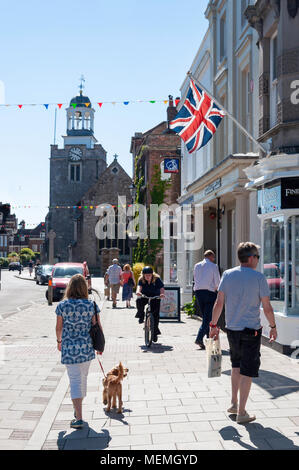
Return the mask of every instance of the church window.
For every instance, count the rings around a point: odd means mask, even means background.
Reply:
[[[79,164],[70,164],[70,181],[73,182],[80,182],[81,180],[81,165]]]

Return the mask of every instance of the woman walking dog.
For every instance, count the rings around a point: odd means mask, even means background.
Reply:
[[[57,342],[58,350],[61,351],[61,361],[66,367],[70,382],[71,396],[74,408],[74,414],[75,418],[71,421],[70,426],[75,429],[82,428],[83,424],[82,413],[82,404],[83,400],[86,395],[87,385],[87,378],[91,360],[95,359],[95,352],[93,348],[90,332],[91,326],[96,323],[95,309],[98,314],[100,311],[98,306],[88,299],[88,287],[85,278],[80,274],[76,274],[71,278],[66,290],[64,298],[58,305],[56,309],[57,318],[56,329]],[[98,322],[101,329],[101,323],[98,315]]]

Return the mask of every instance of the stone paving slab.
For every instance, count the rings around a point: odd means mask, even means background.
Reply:
[[[111,302],[105,302],[101,315],[106,337],[106,348],[101,360],[106,372],[121,360],[129,369],[128,377],[123,380],[124,411],[119,415],[114,411],[107,413],[102,402],[102,373],[96,360],[92,362],[88,379],[88,392],[82,409],[85,423],[83,430],[74,430],[68,427],[73,414],[67,375],[56,347],[55,328],[55,306],[36,306],[0,321],[0,346],[4,347],[5,357],[0,370],[0,449],[57,449],[132,450],[137,449],[178,450],[281,449],[299,449],[299,398],[298,363],[270,348],[262,347],[262,360],[260,377],[254,380],[248,403],[248,410],[256,414],[258,420],[248,425],[238,425],[233,417],[225,412],[230,402],[230,363],[226,335],[221,334],[223,364],[221,377],[210,380],[207,376],[205,351],[199,351],[194,343],[200,322],[182,315],[182,323],[161,322],[162,337],[148,351],[143,345],[143,330],[134,317],[136,311],[123,308],[111,309]]]

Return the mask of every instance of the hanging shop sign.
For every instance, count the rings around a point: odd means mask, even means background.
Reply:
[[[179,159],[171,158],[165,158],[164,161],[164,173],[179,173]]]

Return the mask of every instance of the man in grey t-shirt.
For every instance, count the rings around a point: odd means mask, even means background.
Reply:
[[[272,341],[276,339],[277,335],[274,314],[269,298],[269,289],[265,276],[256,270],[259,260],[259,247],[251,242],[240,243],[238,250],[238,257],[241,265],[237,267],[224,272],[218,290],[218,295],[214,306],[209,337],[217,338],[219,333],[217,323],[225,303],[225,315],[232,367],[231,381],[232,385],[232,403],[228,411],[233,414],[237,414],[236,422],[245,423],[255,420],[255,416],[250,416],[245,409],[250,390],[253,377],[257,377],[260,364],[261,329],[260,314],[260,304],[262,303],[264,313],[270,324],[271,329],[270,336]],[[238,391],[239,393],[239,404],[238,401]]]

